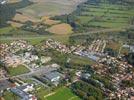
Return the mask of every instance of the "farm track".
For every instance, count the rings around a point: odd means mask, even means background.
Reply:
[[[104,33],[113,32],[126,31],[126,29],[134,28],[134,25],[129,25],[131,26],[128,26],[122,29],[105,29],[94,31],[87,32],[85,33],[81,33],[73,34],[72,36],[85,35],[96,33]]]
[[[123,29],[105,29],[96,31],[92,31],[84,33],[71,34],[71,36],[85,35],[96,33],[103,33],[114,32],[125,31],[125,30],[130,28],[134,28],[134,25],[129,25],[131,26],[128,26]],[[43,35],[45,36],[40,35],[42,36],[38,36],[34,35],[36,36],[26,36],[12,37],[0,37],[0,41],[7,40],[12,40],[25,39],[23,40],[27,39],[25,40],[32,39],[45,39],[55,37],[53,35],[51,36],[47,36]],[[62,35],[61,34],[61,36],[62,36]]]

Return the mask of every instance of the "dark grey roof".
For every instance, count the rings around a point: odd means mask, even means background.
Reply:
[[[3,80],[1,81],[0,82],[0,90],[4,90],[10,87],[11,83],[7,80]]]
[[[58,72],[54,71],[55,72],[50,72],[45,74],[45,77],[50,80],[53,80],[51,79],[55,78],[62,75]]]
[[[13,93],[26,100],[29,100],[29,94],[15,87],[16,88],[11,88],[11,90]]]

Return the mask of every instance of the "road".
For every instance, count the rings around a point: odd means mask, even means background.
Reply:
[[[86,35],[96,33],[104,33],[113,32],[126,31],[126,29],[134,28],[134,25],[130,25],[128,26],[127,26],[121,29],[120,28],[118,29],[119,28],[115,29],[117,28],[113,29],[105,29],[93,31],[90,31],[85,33],[81,33],[73,34],[72,36],[82,35]]]
[[[56,37],[56,35],[30,35],[32,36],[28,35],[30,36],[21,36],[15,37],[5,36],[7,37],[3,36],[0,36],[0,41],[7,41],[10,40],[8,41],[12,40],[16,40],[21,39],[28,40],[41,39],[46,39],[54,37]],[[130,28],[134,28],[134,25],[131,25],[127,26],[121,29],[120,28],[110,29],[104,29],[95,31],[91,31],[84,33],[82,33],[72,34],[72,36],[82,35],[86,35],[94,33],[101,33],[114,32],[125,31],[125,30]],[[62,34],[61,36],[63,36]]]
[[[7,40],[12,40],[25,39],[23,40],[32,39],[30,40],[35,39],[44,39],[48,37],[49,36],[43,35],[45,36],[35,36],[37,35],[33,36],[32,35],[30,36],[20,36],[12,37],[8,36],[4,37],[6,36],[1,36],[0,39],[0,41]]]
[[[42,67],[35,70],[30,71],[29,73],[25,73],[20,75],[18,75],[11,77],[1,78],[0,81],[3,80],[9,79],[10,78],[23,77],[30,77],[34,75],[41,75],[47,73],[51,71],[57,70],[57,68],[53,67],[50,66],[52,65],[48,65],[43,67]]]
[[[43,86],[47,88],[51,88],[42,82],[34,78],[29,78],[34,81],[35,81]]]

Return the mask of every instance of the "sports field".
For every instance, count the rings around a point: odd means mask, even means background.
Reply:
[[[72,93],[72,91],[68,88],[65,87],[63,88],[58,89],[55,93],[49,96],[45,96],[45,100],[81,100],[79,97]]]

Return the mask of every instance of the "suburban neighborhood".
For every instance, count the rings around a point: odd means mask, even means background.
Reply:
[[[134,100],[134,0],[0,0],[0,100]]]
[[[106,40],[96,40],[91,43],[88,47],[79,45],[73,46],[75,45],[68,46],[61,43],[57,41],[51,40],[53,39],[49,39],[42,43],[41,49],[45,50],[48,49],[52,49],[65,54],[70,54],[78,56],[84,57],[91,60],[97,62],[91,66],[92,71],[91,69],[90,71],[84,70],[74,70],[75,73],[70,83],[65,70],[61,72],[59,69],[63,66],[61,66],[52,61],[54,57],[48,56],[42,56],[37,53],[37,50],[35,54],[35,50],[37,48],[31,45],[26,41],[22,40],[17,40],[12,42],[8,45],[9,44],[2,44],[0,45],[1,51],[0,55],[4,57],[1,57],[1,62],[5,68],[1,68],[0,82],[1,90],[1,96],[4,92],[5,91],[9,91],[22,99],[27,100],[37,100],[37,96],[34,93],[34,91],[37,91],[35,87],[39,85],[43,86],[45,88],[51,89],[58,86],[62,84],[69,86],[74,82],[82,80],[83,81],[98,85],[103,91],[103,92],[107,97],[108,95],[108,99],[122,98],[129,98],[132,100],[134,92],[134,91],[133,87],[129,87],[123,88],[124,82],[133,80],[134,75],[133,70],[133,66],[123,61],[121,57],[118,58],[112,57],[103,52],[107,43]],[[107,83],[103,82],[99,77],[94,78],[95,75],[104,76],[106,76],[110,78],[109,82]],[[26,79],[31,80],[32,80],[32,83],[26,82],[25,83]],[[14,71],[18,68],[18,72]],[[10,72],[11,68],[14,72]],[[20,71],[19,73],[19,69],[20,67]]]

